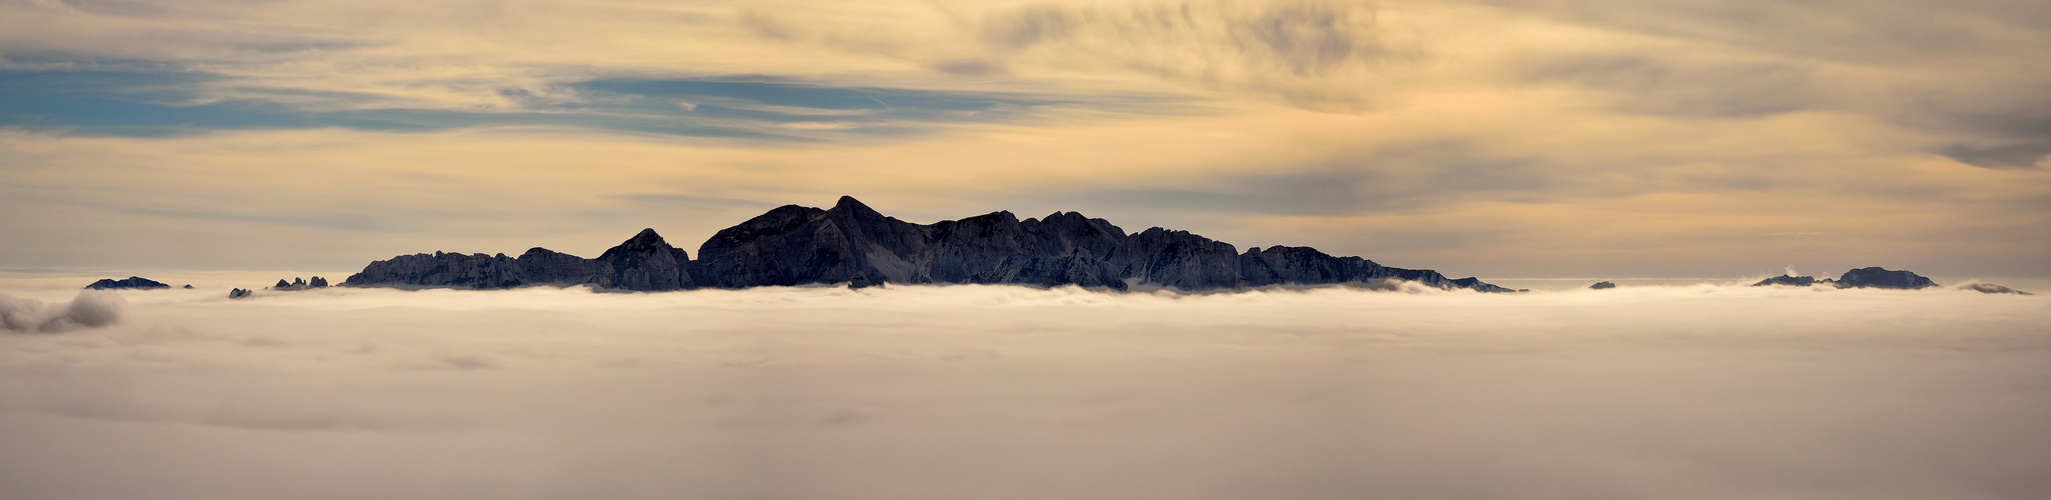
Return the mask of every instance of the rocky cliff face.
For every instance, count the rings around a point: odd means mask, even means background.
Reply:
[[[687,289],[696,287],[690,271],[691,263],[686,252],[668,245],[653,229],[645,229],[632,238],[608,250],[592,262],[592,269],[598,272],[588,282],[604,288],[645,291]],[[569,275],[569,273],[543,268],[549,274]]]
[[[1802,287],[1811,286],[1819,283],[1817,279],[1811,276],[1799,276],[1781,275],[1765,279],[1752,285],[1756,287],[1761,286],[1773,286],[1777,285],[1786,286],[1800,286]],[[1820,283],[1829,284],[1834,283],[1828,279],[1823,279]]]
[[[1062,211],[1040,219],[1021,219],[1006,211],[923,226],[883,215],[851,197],[843,197],[829,210],[787,204],[717,233],[700,247],[697,261],[663,241],[653,230],[645,230],[596,259],[584,259],[535,247],[515,260],[502,255],[420,254],[374,262],[344,285],[475,288],[587,284],[625,290],[662,290],[846,283],[858,287],[882,284],[968,283],[1052,286],[1067,285],[1124,290],[1131,285],[1196,291],[1287,284],[1377,283],[1393,277],[1445,288],[1510,291],[1472,278],[1449,279],[1437,272],[1386,267],[1358,257],[1334,257],[1307,247],[1273,247],[1238,253],[1234,246],[1187,232],[1153,228],[1131,235],[1109,222]]]
[[[516,259],[503,255],[444,253],[404,255],[372,263],[362,271],[347,278],[343,286],[380,286],[422,288],[500,289],[540,285],[566,286],[588,284],[610,289],[652,291],[695,288],[687,252],[669,245],[651,229],[644,230],[593,260],[538,247],[532,248]]]
[[[1906,270],[1892,271],[1877,267],[1868,267],[1847,271],[1837,281],[1840,288],[1873,288],[1916,289],[1939,286],[1931,280]]]
[[[391,259],[373,262],[362,271],[345,279],[343,286],[365,286],[369,285],[405,287],[486,289],[510,288],[530,284],[544,284],[529,281],[516,260],[501,254],[496,255],[445,253],[439,251],[432,254],[401,255]]]

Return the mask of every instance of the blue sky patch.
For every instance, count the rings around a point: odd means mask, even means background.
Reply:
[[[504,110],[471,110],[387,108],[332,110],[303,109],[287,103],[306,91],[236,87],[237,96],[276,94],[278,101],[256,98],[208,99],[208,87],[234,84],[225,77],[204,73],[163,71],[0,71],[0,126],[59,131],[81,135],[168,136],[227,130],[336,127],[375,131],[420,131],[499,126],[556,126],[666,135],[811,141],[915,135],[945,124],[1022,121],[1049,107],[1084,103],[1044,96],[1010,93],[919,90],[722,79],[598,79],[561,84],[558,95],[545,98],[510,89],[502,94],[517,105]],[[322,93],[320,101],[373,103],[377,96]]]

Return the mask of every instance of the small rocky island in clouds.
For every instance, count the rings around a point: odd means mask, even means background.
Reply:
[[[1812,276],[1794,276],[1792,271],[1782,275],[1767,278],[1751,286],[1806,286],[1824,285],[1840,288],[1921,289],[1941,286],[1930,279],[1907,270],[1889,270],[1879,267],[1868,267],[1849,270],[1836,279],[1825,278],[1819,279]],[[1976,282],[1960,285],[1960,289],[1989,293],[2030,294],[1997,284]]]
[[[329,282],[320,276],[314,276],[309,280],[295,277],[289,282],[282,278],[270,289],[276,291],[297,291],[329,287]],[[254,295],[254,291],[240,288],[233,288],[227,296],[234,299],[247,298]]]
[[[118,280],[112,279],[101,279],[83,288],[87,289],[101,290],[116,289],[170,289],[170,285],[144,278],[132,276],[125,279]],[[185,288],[191,288],[188,284]]]
[[[483,289],[585,285],[611,289],[646,291],[845,283],[857,287],[885,284],[1015,284],[1041,286],[1071,285],[1118,290],[1159,287],[1190,291],[1224,290],[1275,285],[1312,285],[1354,283],[1382,286],[1394,279],[1442,288],[1497,292],[1516,291],[1469,278],[1451,279],[1435,271],[1388,267],[1360,257],[1335,257],[1308,247],[1275,246],[1238,252],[1234,246],[1187,232],[1154,227],[1131,235],[1107,221],[1067,211],[1021,220],[1008,211],[922,225],[887,217],[851,197],[843,197],[830,209],[786,205],[719,232],[701,246],[696,261],[648,228],[592,260],[536,247],[519,256],[447,253],[405,255],[375,262],[345,280],[343,286]]]
[[[1812,276],[1793,276],[1792,270],[1787,274],[1767,278],[1751,286],[1800,286],[1829,285],[1838,288],[1875,288],[1898,289],[1920,289],[1940,286],[1933,281],[1908,270],[1889,270],[1879,267],[1866,267],[1848,271],[1835,280],[1828,278],[1819,279]]]

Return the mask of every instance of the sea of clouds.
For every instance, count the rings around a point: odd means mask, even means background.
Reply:
[[[1330,288],[1191,295],[991,286],[833,287],[633,293],[544,288],[486,292],[326,289],[229,300],[221,289],[78,293],[52,289],[0,290],[7,321],[0,349],[0,498],[273,499],[277,498],[1290,499],[1427,498],[1440,499],[2051,498],[2051,297],[1983,294],[1953,289],[1906,291],[1628,285],[1615,290],[1515,294]]]

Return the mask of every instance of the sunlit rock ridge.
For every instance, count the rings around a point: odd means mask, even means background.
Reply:
[[[648,228],[593,260],[536,247],[519,256],[446,253],[404,255],[373,263],[345,280],[344,286],[483,289],[584,285],[608,289],[643,291],[846,283],[857,288],[882,284],[1010,284],[1127,290],[1136,287],[1202,291],[1280,285],[1381,284],[1393,278],[1446,289],[1460,288],[1488,292],[1514,291],[1471,278],[1450,279],[1435,271],[1388,267],[1360,257],[1335,257],[1308,247],[1275,246],[1238,252],[1233,245],[1186,232],[1155,227],[1131,235],[1107,221],[1067,211],[1024,221],[1007,211],[929,224],[911,223],[883,215],[851,197],[843,197],[830,209],[786,205],[721,231],[700,246],[696,261]]]

